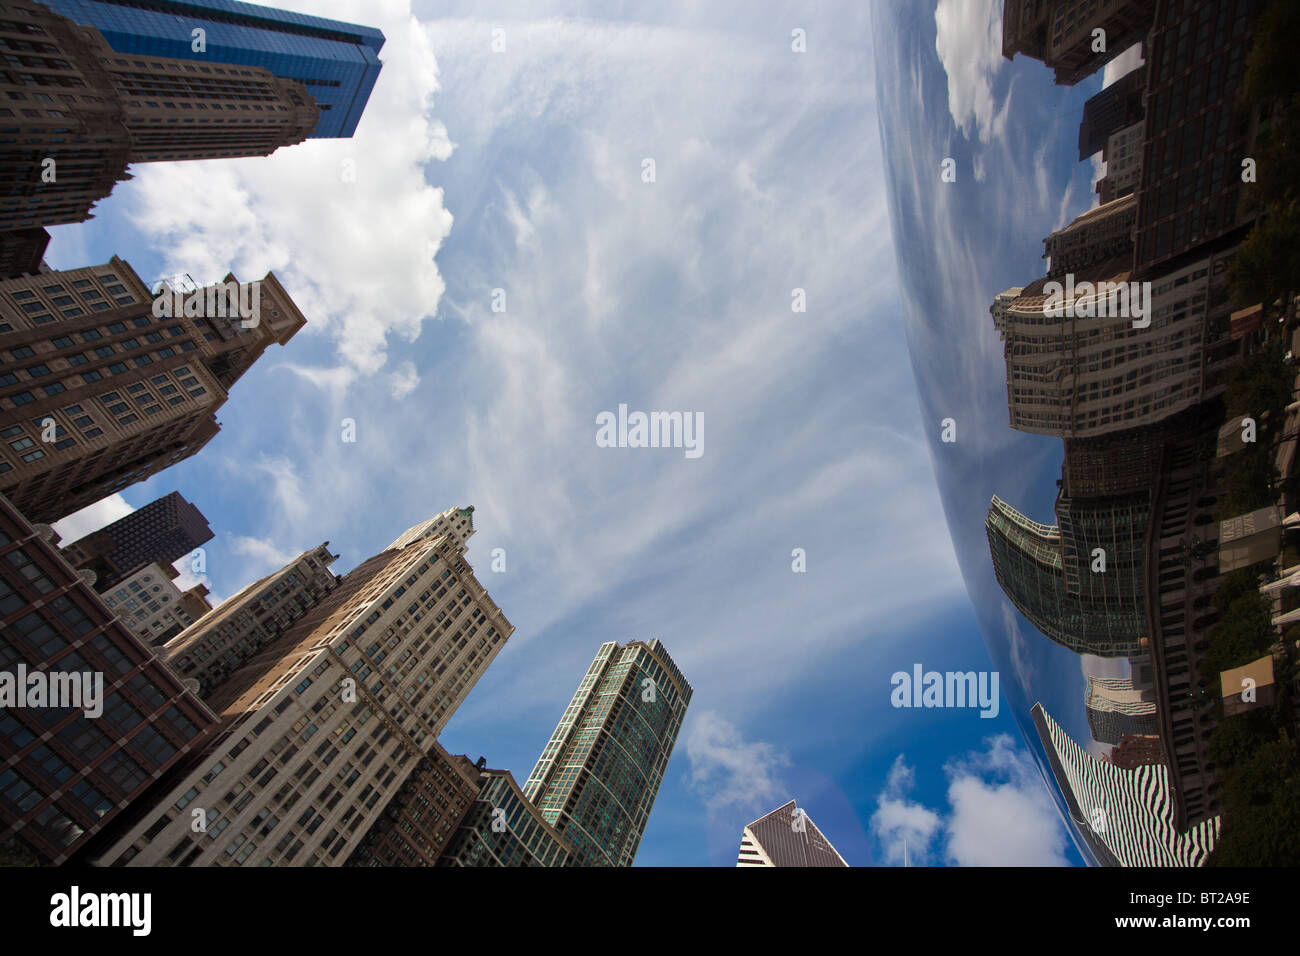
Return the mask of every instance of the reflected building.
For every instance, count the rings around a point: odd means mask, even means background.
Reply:
[[[1148,736],[1158,734],[1158,721],[1152,693],[1137,688],[1129,678],[1105,678],[1089,675],[1085,696],[1085,709],[1093,739],[1102,744],[1118,745],[1125,736],[1141,735]]]
[[[997,581],[1017,609],[1044,635],[1072,651],[1106,657],[1125,657],[1143,652],[1147,633],[1144,575],[1145,539],[1149,508],[1148,496],[1136,495],[1101,499],[1057,499],[1058,526],[1046,525],[1031,520],[995,495],[986,520],[986,531]],[[1100,569],[1095,548],[1104,551],[1104,570]]]
[[[1041,61],[1054,71],[1056,84],[1073,85],[1090,76],[1123,51],[1144,38],[1151,25],[1154,4],[1148,0],[1004,0],[1002,54],[1009,60],[1018,52]],[[1099,51],[1094,33],[1098,28],[1104,31],[1104,46]]]
[[[1198,247],[1224,238],[1233,245],[1233,234],[1247,226],[1238,203],[1242,177],[1242,158],[1248,156],[1255,120],[1238,112],[1236,101],[1252,39],[1252,21],[1260,5],[1254,0],[1188,0],[1157,4],[1156,18],[1147,47],[1144,139],[1135,234],[1134,270],[1145,278],[1177,262]]]
[[[1052,773],[1066,803],[1067,811],[1092,855],[1101,865],[1133,867],[1199,866],[1205,862],[1219,836],[1219,817],[1208,819],[1182,832],[1177,826],[1168,773],[1161,764],[1145,764],[1129,769],[1093,757],[1069,737],[1040,703],[1036,703],[1031,713]]]
[[[1151,735],[1124,735],[1111,751],[1110,762],[1121,769],[1132,770],[1142,766],[1155,765],[1163,765],[1165,761],[1163,745],[1159,736],[1151,733]]]
[[[1144,115],[1143,100],[1146,79],[1144,66],[1131,71],[1087,100],[1079,130],[1079,162],[1083,161],[1106,148],[1112,136],[1127,128],[1139,126]]]
[[[1062,300],[1075,314],[1053,315],[1047,277],[1021,288],[1017,295],[1008,290],[997,297],[989,310],[1003,339],[1010,425],[1018,430],[1070,439],[1089,438],[1152,425],[1223,392],[1222,373],[1240,356],[1240,344],[1229,340],[1226,320],[1231,309],[1226,292],[1227,264],[1235,248],[1188,263],[1151,281],[1146,317],[1133,319],[1130,308],[1119,308],[1131,292],[1129,267],[1121,256],[1072,274],[1077,298]],[[1086,246],[1073,243],[1057,246],[1070,261],[1090,258]],[[1124,299],[1098,283],[1125,284]]]

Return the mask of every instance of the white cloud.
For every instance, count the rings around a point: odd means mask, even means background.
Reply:
[[[950,861],[961,866],[1068,866],[1066,851],[1068,841],[1060,816],[1030,755],[1015,746],[1010,736],[1003,734],[988,740],[988,751],[968,755],[945,768],[949,775],[948,799],[952,810],[946,821],[946,852]]]
[[[165,272],[190,272],[200,283],[220,279],[229,268],[242,278],[259,278],[268,268],[276,272],[308,319],[307,335],[329,335],[344,366],[369,375],[384,367],[390,339],[416,339],[426,318],[434,317],[445,285],[433,258],[453,225],[441,191],[425,180],[425,163],[450,157],[453,146],[442,124],[430,116],[439,78],[428,25],[413,20],[406,2],[334,4],[340,17],[380,27],[385,32],[384,65],[355,135],[349,139],[312,139],[264,158],[138,165],[131,169],[136,179],[119,187],[112,201],[131,207],[133,219],[165,257]],[[175,201],[177,197],[202,197],[202,204]],[[311,13],[323,13],[313,2]]]
[[[228,547],[233,554],[248,559],[241,565],[240,574],[235,577],[247,584],[272,571],[280,569],[298,556],[298,552],[294,552],[283,549],[269,539],[238,535],[231,535]]]
[[[418,386],[420,382],[420,377],[414,363],[408,360],[399,364],[388,378],[390,392],[393,398],[399,400],[412,393]]]
[[[942,821],[938,814],[917,802],[909,800],[907,795],[915,786],[915,771],[905,763],[904,754],[899,754],[889,772],[885,787],[878,797],[877,808],[871,819],[871,829],[880,843],[885,861],[892,865],[901,865],[905,862],[923,865],[930,860],[932,841],[941,828]]]
[[[759,741],[745,741],[737,728],[715,711],[703,711],[692,716],[686,742],[687,755],[690,763],[690,785],[702,797],[712,810],[735,809],[757,812],[772,809],[789,799],[779,774],[790,765],[788,757],[770,743]]]
[[[1003,734],[987,739],[985,751],[973,751],[948,763],[944,768],[948,780],[946,814],[906,798],[915,785],[915,771],[898,755],[878,799],[878,808],[870,823],[887,863],[901,865],[905,840],[910,863],[933,863],[940,844],[946,863],[963,866],[1066,866],[1068,838],[1058,812],[1030,755],[1016,747],[1011,737]]]
[[[962,134],[969,139],[974,134],[980,142],[987,143],[1005,129],[1009,96],[1001,113],[995,110],[993,81],[1003,61],[1001,54],[1001,0],[939,0],[935,10],[936,50],[947,74],[949,111]]]
[[[54,523],[52,527],[60,537],[62,545],[69,544],[126,516],[136,510],[119,495],[115,493]]]

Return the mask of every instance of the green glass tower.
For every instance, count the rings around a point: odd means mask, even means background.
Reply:
[[[524,791],[543,816],[573,847],[568,866],[631,866],[692,695],[691,688],[659,640],[634,641],[622,646],[610,641],[602,645],[528,779]]]

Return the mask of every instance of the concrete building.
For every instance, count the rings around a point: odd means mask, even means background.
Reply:
[[[1160,737],[1156,734],[1146,735],[1130,735],[1122,736],[1118,745],[1111,749],[1110,762],[1117,767],[1127,770],[1133,770],[1143,766],[1159,766],[1165,764],[1164,751]]]
[[[1261,4],[1248,0],[1189,0],[1156,4],[1156,16],[1147,49],[1146,120],[1135,232],[1134,271],[1143,278],[1178,264],[1185,255],[1199,255],[1197,248],[1222,239],[1230,244],[1236,241],[1234,234],[1245,227],[1239,206],[1243,158],[1249,156],[1254,124],[1251,116],[1240,114],[1236,101],[1253,35],[1253,25]]]
[[[560,867],[573,864],[574,847],[522,792],[509,770],[480,769],[483,786],[438,861],[438,867],[509,867],[513,866]]]
[[[169,565],[187,555],[214,537],[208,522],[199,509],[184,498],[179,492],[173,491],[93,533],[63,546],[65,557],[75,568],[93,570],[96,574],[96,587],[102,593],[117,584],[125,575],[146,564],[155,563]]]
[[[1146,79],[1144,67],[1138,67],[1104,88],[1085,102],[1078,140],[1080,163],[1105,148],[1113,135],[1140,122],[1144,114],[1143,99]]]
[[[428,754],[439,732],[514,630],[474,577],[461,545],[446,535],[414,540],[370,558],[343,578],[342,584],[212,691],[206,702],[221,719],[220,736],[167,789],[166,793],[96,858],[100,865],[167,866],[339,865],[349,859]],[[198,831],[191,826],[199,809],[206,826]]]
[[[744,828],[736,867],[847,867],[848,865],[810,818],[793,800],[752,822]]]
[[[163,651],[165,659],[182,677],[196,680],[205,697],[316,606],[340,584],[329,568],[339,556],[329,551],[327,541],[319,546],[301,554],[279,570],[247,585],[217,608],[167,642]]]
[[[1093,208],[1081,214],[1064,227],[1052,233],[1044,239],[1044,258],[1050,259],[1046,278],[1060,278],[1069,273],[1083,273],[1091,268],[1126,260],[1132,251],[1132,231],[1136,213],[1136,200],[1131,196]]]
[[[1153,12],[1151,0],[1004,0],[1002,54],[1009,60],[1018,52],[1041,61],[1054,71],[1056,84],[1073,85],[1093,74],[1125,49],[1142,40],[1151,26]],[[1098,29],[1104,31],[1100,49],[1096,33]]]
[[[1222,392],[1222,374],[1240,351],[1227,338],[1226,264],[1234,249],[1187,264],[1151,280],[1147,314],[1141,320],[1101,283],[1124,284],[1132,292],[1128,270],[1117,258],[1072,276],[1075,298],[1050,296],[1046,278],[1033,282],[1007,303],[1004,292],[991,310],[1004,343],[1010,423],[1017,430],[1066,438],[1088,438],[1156,424]],[[1064,314],[1050,314],[1053,302],[1064,301]]]
[[[14,700],[0,692],[0,844],[15,839],[43,864],[57,865],[79,855],[88,843],[142,797],[159,776],[190,759],[205,744],[217,721],[213,713],[109,610],[54,546],[49,528],[37,531],[0,495],[0,674],[18,681],[25,670],[26,699]],[[53,696],[56,677],[68,675],[84,689],[85,677],[101,674],[99,713],[85,695],[73,704]],[[52,692],[37,700],[32,674]]]
[[[435,865],[480,793],[483,774],[466,756],[452,756],[434,741],[379,818],[368,830],[345,865],[374,867],[395,866],[427,867]]]
[[[1145,544],[1150,505],[1146,494],[1100,499],[1057,499],[1058,526],[1048,526],[1031,520],[995,496],[986,520],[986,530],[997,582],[1013,604],[1042,634],[1072,651],[1106,657],[1123,657],[1142,653],[1146,641]],[[1105,570],[1099,570],[1097,549],[1101,549]]]
[[[285,345],[307,322],[273,272],[255,283],[239,284],[234,275],[183,300],[197,315],[155,316],[157,298],[127,263],[116,257],[102,265],[0,281],[0,488],[30,520],[51,523],[199,451],[220,429],[215,415],[238,380],[272,344]],[[256,311],[256,325],[238,315],[234,299]]]
[[[644,642],[634,641],[622,646],[610,641],[602,645],[527,780],[523,794],[573,847],[570,866],[631,866],[692,695],[692,689],[657,638]]]
[[[352,137],[382,67],[378,55],[386,39],[378,29],[236,0],[42,0],[46,5],[78,23],[97,28],[115,52],[137,58],[174,58],[207,65],[226,64],[263,69],[277,77],[302,83],[319,109],[319,119],[309,128],[311,137]],[[204,30],[204,49],[194,50],[194,29]]]
[[[204,610],[198,615],[193,614],[194,603],[184,598],[193,591],[182,592],[173,582],[179,573],[170,565],[151,563],[140,567],[136,572],[127,576],[110,590],[100,592],[103,601],[131,630],[143,642],[155,646],[164,643],[198,620],[211,609],[201,595],[195,595]]]
[[[1108,204],[1133,194],[1140,181],[1144,124],[1140,121],[1111,134],[1103,149],[1103,159],[1106,164],[1106,174],[1094,185],[1101,204]]]
[[[1137,688],[1130,678],[1105,678],[1089,675],[1085,695],[1085,709],[1093,739],[1102,744],[1118,745],[1125,736],[1141,735],[1145,736],[1158,735],[1159,725],[1153,691]]]
[[[0,102],[8,102],[6,126],[0,129],[0,177],[8,186],[0,201],[0,230],[27,230],[88,219],[92,205],[110,193],[116,182],[129,178],[127,165],[144,162],[268,155],[277,148],[301,142],[316,126],[320,111],[300,82],[279,78],[261,67],[195,63],[152,55],[126,57],[115,52],[95,29],[79,25],[38,3],[16,0],[7,4],[0,25],[0,48],[7,52],[9,70],[0,70]]]

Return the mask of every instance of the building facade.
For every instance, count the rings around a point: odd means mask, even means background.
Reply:
[[[1057,498],[1058,525],[1051,526],[1032,521],[995,495],[985,525],[997,582],[1016,608],[1044,635],[1072,651],[1106,657],[1123,657],[1143,653],[1147,632],[1145,588],[1145,544],[1150,505],[1147,495],[1085,500]]]
[[[1010,60],[1018,52],[1039,60],[1054,70],[1056,83],[1070,86],[1088,77],[1130,46],[1143,40],[1151,25],[1154,5],[1148,0],[1005,0],[1003,10],[1003,55]],[[1098,30],[1102,31],[1099,44]]]
[[[736,867],[844,867],[848,865],[810,818],[793,800],[752,822],[744,828]]]
[[[0,69],[0,102],[7,125],[0,128],[0,172],[7,188],[0,192],[0,231],[32,229],[89,218],[91,205],[110,193],[116,182],[130,178],[126,167],[131,163],[268,155],[279,147],[300,143],[317,124],[319,110],[301,83],[278,77],[261,67],[195,63],[160,57],[127,57],[115,53],[95,29],[79,25],[38,3],[19,1],[7,4],[0,22],[0,45],[8,60]]]
[[[100,865],[167,866],[343,865],[427,756],[442,727],[501,649],[513,628],[476,580],[459,543],[441,534],[385,551],[363,562],[314,608],[211,691],[205,702],[221,718],[221,735],[155,805],[96,858]],[[199,809],[206,827],[196,832],[191,823]]]
[[[65,556],[75,568],[94,570],[97,575],[96,585],[101,592],[118,583],[125,575],[142,565],[153,563],[171,565],[214,537],[208,522],[199,509],[174,490],[93,533],[63,546]]]
[[[104,265],[21,277],[0,282],[0,489],[32,521],[51,523],[197,452],[220,430],[215,417],[234,384],[272,344],[285,345],[307,322],[273,272],[255,283],[241,284],[230,274],[223,283],[193,293],[203,299],[192,315],[155,315],[155,295],[128,264],[116,257]],[[234,298],[258,307],[256,325],[238,315]]]
[[[203,696],[220,686],[230,674],[236,671],[316,606],[340,584],[329,568],[339,558],[324,544],[303,553],[279,570],[247,585],[209,614],[168,641],[163,652],[166,660],[181,677],[196,680]]]
[[[523,793],[509,771],[483,769],[481,789],[439,860],[437,865],[447,867],[507,867],[514,866],[559,867],[573,865],[574,848]]]
[[[116,53],[149,58],[164,57],[209,64],[226,64],[260,68],[277,77],[301,83],[320,110],[309,131],[312,137],[352,137],[382,67],[378,55],[386,39],[379,29],[233,0],[45,0],[46,5],[80,24],[96,28]],[[203,30],[203,50],[196,50],[194,30]]]
[[[190,758],[204,745],[217,723],[214,714],[112,613],[46,537],[37,531],[0,495],[0,674],[17,679],[22,672],[43,674],[52,690],[55,675],[102,675],[98,713],[83,697],[78,707],[58,706],[68,700],[0,697],[0,845],[15,838],[40,862],[56,866],[77,854],[130,804],[139,800],[155,779]]]
[[[622,646],[610,641],[602,645],[529,777],[523,792],[574,849],[570,866],[631,866],[693,692],[657,637],[647,642],[634,641]]]
[[[211,609],[202,595],[195,595],[204,610],[196,615],[194,602],[185,600],[186,595],[193,592],[182,592],[173,582],[178,573],[171,566],[154,563],[141,566],[135,573],[127,576],[110,590],[100,591],[104,604],[116,614],[141,641],[154,646],[162,644],[180,633]]]
[[[435,866],[478,795],[482,784],[482,773],[467,757],[450,755],[435,741],[430,746],[379,818],[369,829],[347,862],[347,866]]]
[[[1100,743],[1118,746],[1124,737],[1138,735],[1147,736],[1158,735],[1159,725],[1153,692],[1136,688],[1130,678],[1103,678],[1089,675],[1085,695],[1085,708],[1093,739]]]

